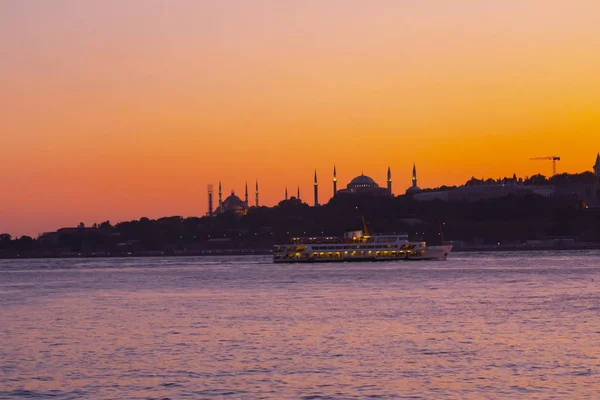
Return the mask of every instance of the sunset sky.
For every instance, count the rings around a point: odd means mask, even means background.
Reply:
[[[551,161],[529,161],[532,156],[560,155],[559,172],[590,171],[600,146],[600,0],[373,0],[301,0],[194,1],[174,0],[5,0],[0,2],[0,232],[32,235],[83,222],[117,221],[176,215],[197,217],[207,211],[206,186],[222,180],[225,196],[234,188],[241,197],[246,179],[251,188],[259,178],[262,204],[273,205],[283,198],[285,186],[294,194],[298,184],[309,201],[314,169],[319,173],[322,202],[331,196],[331,171],[336,164],[340,189],[362,171],[384,186],[387,167],[391,165],[395,194],[403,193],[410,184],[411,165],[416,161],[420,187],[461,184],[471,177],[529,176],[536,173],[551,174]]]

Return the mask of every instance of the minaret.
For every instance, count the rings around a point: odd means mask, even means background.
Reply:
[[[298,200],[302,199],[300,197],[300,188],[298,185],[297,190],[297,198]]]
[[[220,210],[222,207],[222,188],[221,181],[219,181],[219,185],[218,200],[218,209]]]
[[[207,187],[208,195],[208,215],[211,216],[213,215],[213,185],[211,184],[210,183]]]
[[[413,162],[412,180],[412,187],[415,188],[417,187],[417,181],[416,164],[414,163]]]
[[[600,151],[597,155],[596,161],[594,167],[594,175],[599,178],[600,178]]]
[[[390,166],[388,166],[387,177],[387,187],[388,193],[391,197],[392,193],[392,183],[391,174],[391,170]]]
[[[248,189],[248,185],[246,180],[245,185],[245,201],[246,207],[249,207]]]
[[[317,174],[315,169],[314,178],[314,205],[315,207],[319,206],[318,197],[318,187]]]
[[[337,183],[336,168],[334,164],[333,175],[333,197],[335,197],[337,192]]]
[[[288,190],[286,186],[285,189],[285,200],[288,200]]]
[[[256,194],[255,203],[256,207],[259,207],[259,193],[258,180],[256,180]]]

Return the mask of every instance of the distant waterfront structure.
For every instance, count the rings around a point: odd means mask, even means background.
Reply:
[[[288,200],[288,190],[286,186],[285,189],[285,200]]]
[[[298,186],[297,189],[297,199],[300,200],[301,200],[300,193],[300,186]]]
[[[421,192],[421,190],[418,186],[417,184],[417,180],[416,163],[413,163],[412,178],[412,185],[406,190],[406,194],[415,194]]]
[[[392,193],[392,185],[391,170],[390,166],[388,166],[387,177],[387,187],[388,193],[391,197]]]
[[[246,180],[245,185],[245,202],[247,206],[249,203],[248,188],[248,184]]]
[[[595,164],[593,167],[594,175],[598,178],[600,178],[600,152],[598,152]]]

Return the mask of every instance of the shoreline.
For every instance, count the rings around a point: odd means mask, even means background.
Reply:
[[[44,254],[39,255],[30,254],[20,255],[0,256],[0,260],[31,259],[55,259],[94,258],[120,258],[173,257],[208,257],[231,256],[263,256],[272,254],[270,249],[245,249],[243,250],[214,250],[192,251],[170,252],[141,252],[119,253],[110,254],[101,252],[84,254],[80,253],[52,255]],[[513,246],[467,247],[453,248],[451,253],[500,252],[554,251],[600,250],[600,243],[589,243],[581,246]]]

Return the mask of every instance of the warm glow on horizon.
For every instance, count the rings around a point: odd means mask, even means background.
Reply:
[[[363,171],[385,187],[387,168],[391,166],[394,194],[402,194],[411,184],[412,164],[416,161],[419,187],[462,184],[471,177],[551,175],[551,161],[529,161],[530,157],[558,155],[557,172],[589,172],[600,149],[600,5],[596,0],[412,1],[218,1],[113,0],[100,2],[15,0],[0,2],[0,107],[2,114],[0,157],[0,233],[35,235],[65,226],[173,215],[199,216],[207,212],[207,184],[217,185],[222,180],[224,198],[233,190],[242,198],[246,181],[254,205],[254,181],[259,180],[261,205],[273,205],[284,198],[285,186],[294,197],[299,184],[303,199],[312,205],[312,178],[317,169],[322,204],[331,196],[334,163],[340,189]]]

